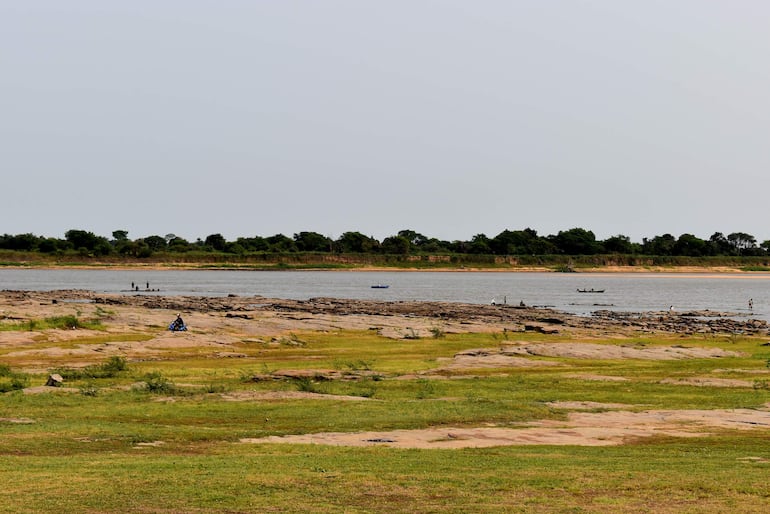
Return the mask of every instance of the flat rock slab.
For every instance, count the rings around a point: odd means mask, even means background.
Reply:
[[[727,410],[653,410],[640,412],[614,411],[597,413],[572,412],[566,422],[547,420],[531,423],[518,428],[500,427],[445,427],[414,430],[373,431],[348,433],[334,432],[240,439],[242,443],[261,444],[265,443],[318,444],[338,446],[384,446],[396,448],[423,448],[450,449],[529,445],[604,446],[619,445],[651,436],[686,437],[698,437],[709,435],[708,430],[723,429],[753,430],[770,428],[770,410],[734,409]]]

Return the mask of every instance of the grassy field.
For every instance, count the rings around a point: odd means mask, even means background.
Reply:
[[[292,434],[492,425],[517,428],[523,422],[566,419],[567,412],[548,402],[585,401],[628,404],[629,410],[762,408],[770,399],[769,350],[763,340],[733,336],[655,337],[590,342],[644,346],[669,345],[716,347],[741,353],[739,357],[658,361],[549,358],[561,366],[454,370],[448,380],[413,375],[433,368],[462,349],[500,346],[502,334],[439,334],[434,338],[396,340],[383,338],[372,330],[293,334],[276,345],[245,339],[236,349],[240,358],[211,359],[192,348],[168,349],[161,359],[84,361],[87,373],[54,362],[46,372],[24,372],[24,358],[0,346],[0,384],[42,385],[52,370],[65,376],[66,390],[41,395],[12,390],[0,395],[0,512],[735,512],[766,512],[770,505],[770,427],[747,430],[711,430],[698,437],[653,436],[602,447],[536,445],[454,449],[408,449],[290,444],[245,444],[241,439]],[[284,369],[336,370],[356,376],[355,381],[314,379],[254,380]],[[295,391],[357,397],[360,401],[311,397],[231,401],[229,394]],[[660,383],[663,379],[703,377],[749,380],[746,387],[715,387]],[[517,338],[553,342],[571,342],[570,336],[521,335]],[[40,336],[31,344],[37,349],[61,344]],[[75,344],[100,344],[91,331]],[[585,379],[590,376],[623,377],[624,381]],[[123,334],[124,340],[141,340],[148,335]]]

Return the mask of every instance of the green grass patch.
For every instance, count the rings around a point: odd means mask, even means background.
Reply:
[[[113,378],[128,370],[128,365],[126,359],[119,356],[114,356],[109,358],[107,362],[101,364],[91,365],[81,368],[74,368],[68,367],[51,369],[50,372],[58,374],[66,380],[99,379],[106,378]]]
[[[22,389],[28,386],[30,381],[28,375],[21,372],[13,371],[8,365],[0,364],[0,393],[4,393]]]
[[[41,319],[32,319],[21,321],[4,322],[0,323],[0,331],[38,331],[52,329],[79,329],[102,330],[104,329],[101,319],[96,318],[92,319],[82,319],[75,315],[65,315],[61,316],[49,317]]]
[[[57,368],[80,393],[27,395],[10,387],[0,398],[0,473],[5,481],[0,496],[2,511],[127,512],[382,512],[760,512],[770,499],[766,478],[770,463],[767,430],[715,430],[696,438],[653,437],[613,447],[523,446],[454,450],[403,450],[380,447],[352,448],[317,445],[243,444],[240,439],[333,431],[344,432],[487,425],[517,428],[524,422],[566,419],[567,411],[550,407],[548,402],[583,401],[626,404],[629,410],[762,408],[770,399],[766,372],[770,351],[762,338],[718,336],[667,337],[591,340],[600,344],[646,347],[679,345],[734,350],[738,357],[658,361],[561,358],[536,358],[555,361],[558,366],[475,369],[447,372],[444,379],[419,375],[449,361],[457,352],[473,348],[498,348],[508,340],[574,343],[570,336],[517,333],[452,334],[416,339],[387,339],[374,330],[346,331],[290,334],[283,345],[244,341],[233,346],[243,359],[212,358],[212,348],[171,349],[151,359],[127,362],[116,356],[96,365],[81,357],[85,366]],[[253,381],[253,377],[287,369],[336,370],[346,375],[344,380],[299,379]],[[665,378],[738,378],[758,387],[709,387],[664,383]],[[44,379],[44,374],[19,374],[6,363],[0,365],[0,383]],[[76,344],[145,339],[143,334],[97,335],[78,339]],[[261,392],[313,392],[326,396],[303,399],[264,399]],[[331,395],[355,396],[359,401],[341,400]],[[620,381],[591,379],[598,376],[624,378]]]

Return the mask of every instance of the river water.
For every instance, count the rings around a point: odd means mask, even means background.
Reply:
[[[13,269],[0,269],[0,289],[45,291],[65,289],[83,289],[107,293],[218,296],[230,294],[296,299],[331,297],[351,299],[412,300],[476,303],[508,303],[550,307],[567,312],[586,315],[600,309],[631,311],[668,310],[671,305],[678,311],[706,309],[731,312],[770,321],[770,273],[719,274],[681,273],[569,273],[469,272],[259,271],[210,270],[163,270]],[[605,293],[579,293],[577,289],[593,289]],[[377,284],[389,285],[388,288],[377,289],[370,287]],[[132,283],[140,288],[140,292],[130,290]],[[753,309],[749,310],[749,299],[753,299]]]

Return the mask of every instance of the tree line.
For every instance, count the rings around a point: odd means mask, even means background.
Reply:
[[[429,237],[412,230],[403,230],[382,240],[356,232],[344,232],[337,240],[315,232],[298,232],[291,237],[281,234],[265,237],[240,237],[231,242],[220,234],[212,234],[192,242],[173,234],[155,235],[131,240],[126,230],[114,230],[110,239],[89,231],[74,229],[66,231],[63,239],[37,236],[30,233],[0,236],[0,249],[61,255],[68,253],[78,253],[84,256],[106,256],[113,255],[138,258],[145,258],[159,254],[197,252],[214,252],[223,254],[242,255],[261,253],[285,254],[306,252],[319,253],[405,255],[456,254],[508,256],[525,255],[600,255],[604,254],[701,257],[710,256],[767,256],[770,252],[770,239],[759,243],[753,235],[742,232],[734,232],[727,235],[717,231],[707,240],[686,233],[676,237],[670,234],[665,234],[643,239],[641,243],[631,241],[629,237],[620,234],[598,241],[592,231],[581,228],[560,231],[554,235],[540,236],[532,228],[520,230],[505,230],[493,237],[477,234],[467,241],[447,241]]]

